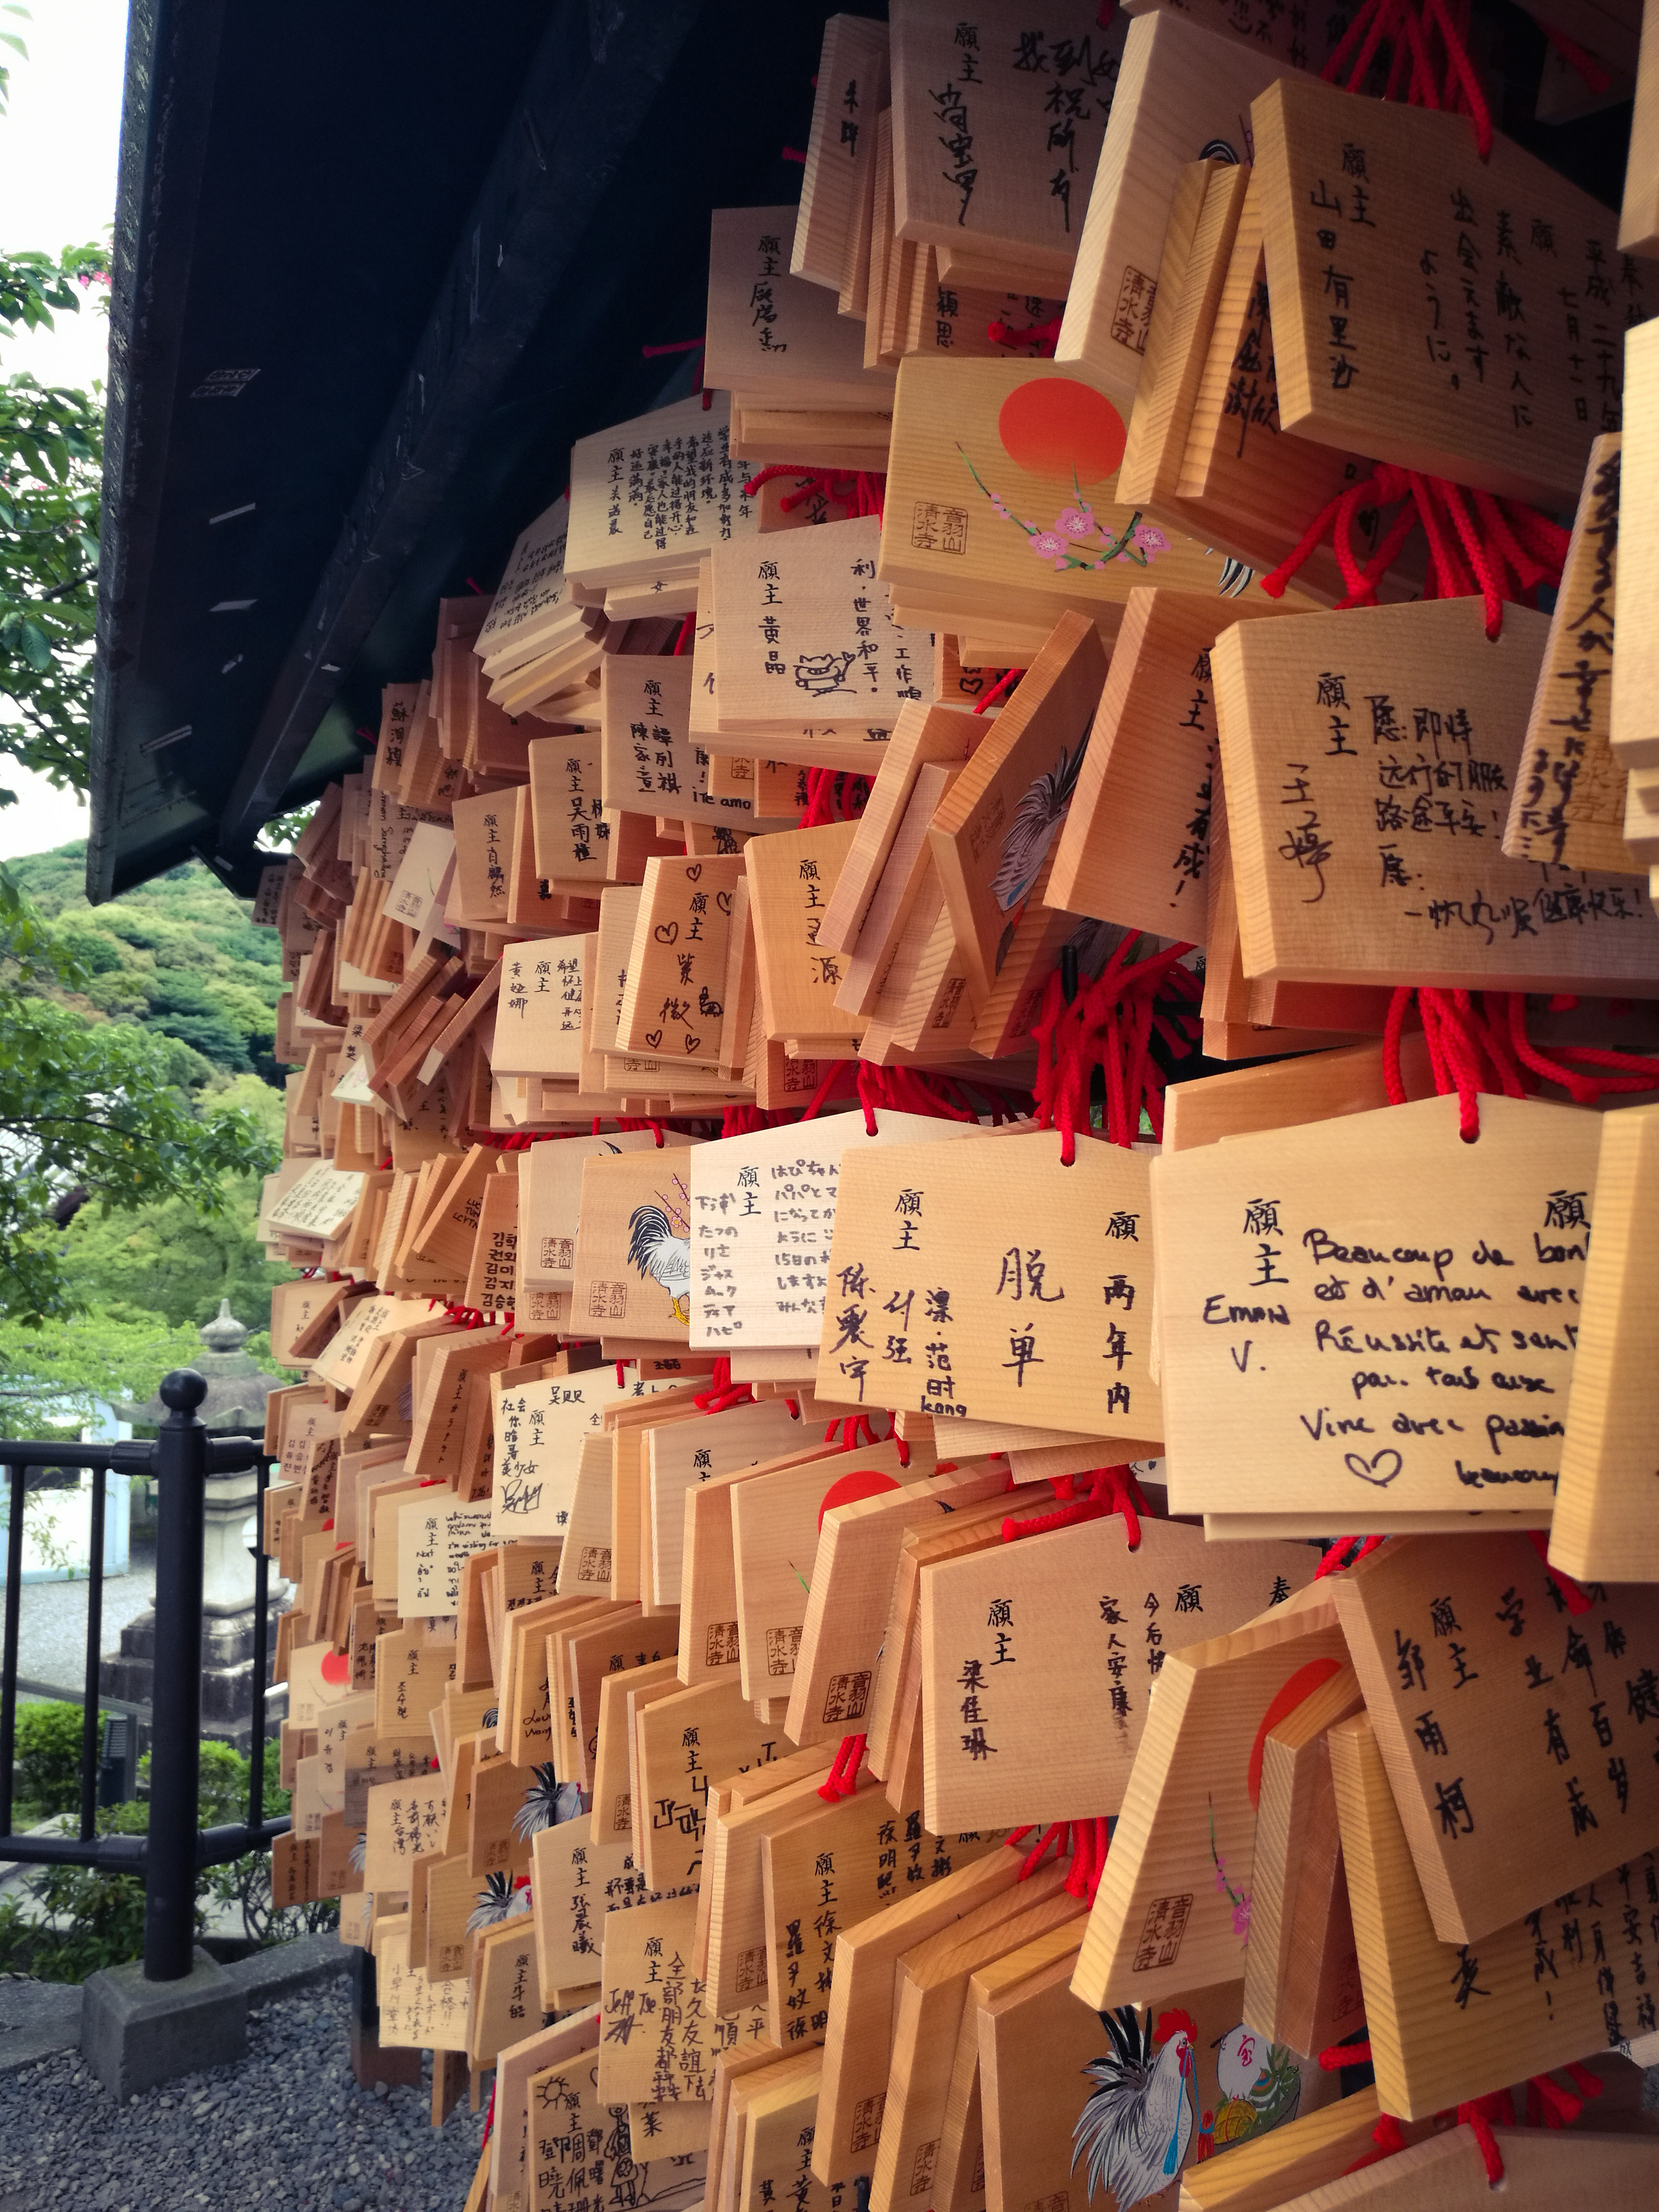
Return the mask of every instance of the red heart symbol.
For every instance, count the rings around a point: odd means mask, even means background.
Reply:
[[[666,923],[656,926],[653,932],[655,941],[670,946],[677,941],[678,933],[677,922],[672,921]]]
[[[646,1043],[654,1051],[659,1048],[662,1042],[663,1031],[659,1029],[654,1031],[647,1033]]]
[[[334,1686],[343,1686],[350,1680],[351,1663],[349,1656],[331,1650],[324,1655],[319,1666],[319,1672],[324,1680]]]

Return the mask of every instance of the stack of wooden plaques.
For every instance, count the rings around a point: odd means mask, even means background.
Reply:
[[[1501,135],[1483,164],[1468,115],[1321,84],[1351,17],[1204,0],[1113,20],[895,1],[889,23],[830,19],[799,205],[711,210],[708,387],[578,441],[567,497],[525,523],[495,592],[435,604],[431,666],[386,687],[374,757],[331,787],[254,906],[282,944],[284,1160],[263,1192],[275,1355],[302,1379],[270,1399],[264,1547],[296,1589],[276,1653],[294,1826],[274,1855],[278,1900],[340,1897],[343,1940],[374,1954],[385,2040],[434,2051],[434,2111],[494,2074],[494,2118],[471,2212],[644,2204],[718,2212],[1037,2212],[1486,2206],[1498,2164],[1516,2203],[1650,2205],[1659,2169],[1638,2063],[1659,2056],[1659,1395],[1658,647],[1626,615],[1659,566],[1659,341],[1643,320],[1654,277],[1587,195]],[[1403,484],[1437,478],[1468,526],[1466,582],[1393,528]],[[1259,578],[1380,467],[1379,491],[1272,597]],[[1565,546],[1551,611],[1480,587]]]

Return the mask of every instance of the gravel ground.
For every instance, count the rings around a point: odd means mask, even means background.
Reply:
[[[347,1990],[343,1981],[277,2000],[249,2017],[249,2055],[244,2062],[181,2078],[116,2106],[73,2051],[0,2078],[0,2212],[247,2212],[264,2203],[285,2212],[460,2212],[483,2144],[483,2113],[470,2114],[465,2095],[440,2131],[429,2127],[429,2088],[362,2092],[349,2073]]]

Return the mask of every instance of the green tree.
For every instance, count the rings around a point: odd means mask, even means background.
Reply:
[[[28,992],[48,978],[72,988],[84,979],[40,917],[0,870],[0,1152],[7,1170],[0,1181],[0,1316],[31,1327],[70,1317],[84,1309],[69,1279],[61,1231],[52,1212],[78,1193],[89,1193],[106,1213],[181,1198],[204,1218],[218,1219],[228,1203],[226,1182],[274,1166],[278,1149],[252,1115],[239,1105],[201,1114],[188,1093],[177,1042],[122,1022],[89,1019],[71,1007]]]
[[[6,751],[57,785],[85,793],[88,787],[93,633],[95,614],[104,415],[102,392],[46,386],[20,372],[0,382],[0,700],[8,703],[3,728]],[[54,326],[57,313],[80,311],[82,289],[107,279],[109,251],[100,244],[66,246],[57,258],[34,250],[0,253],[0,335]],[[0,44],[22,55],[27,50],[15,31],[4,30]],[[26,18],[27,9],[12,3],[0,12]],[[5,105],[6,73],[0,68],[0,112]],[[0,790],[0,804],[15,803],[15,793]]]

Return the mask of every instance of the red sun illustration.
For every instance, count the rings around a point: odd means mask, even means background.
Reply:
[[[1328,1657],[1308,1662],[1288,1679],[1270,1702],[1255,1737],[1248,1769],[1249,1794],[1253,1808],[1258,1808],[1266,1735],[1340,1668],[1341,1662]]]
[[[342,1686],[350,1679],[351,1663],[349,1655],[331,1650],[325,1654],[319,1664],[319,1672],[324,1680],[332,1685]]]
[[[1033,379],[1016,387],[1003,403],[999,417],[999,434],[1006,452],[1018,465],[1034,473],[1076,479],[1080,486],[1098,483],[1112,476],[1120,466],[1127,441],[1127,428],[1120,413],[1109,400],[1085,383],[1067,378]]]
[[[828,1487],[821,1501],[818,1516],[818,1524],[821,1530],[824,1513],[831,1509],[878,1495],[901,1486],[891,1476],[872,1470],[860,1470],[840,1476]]]

